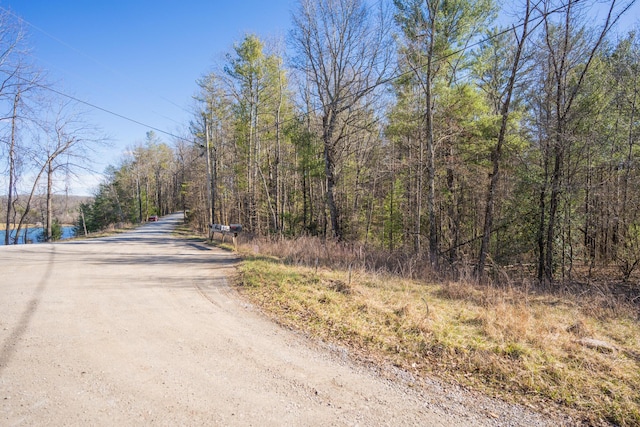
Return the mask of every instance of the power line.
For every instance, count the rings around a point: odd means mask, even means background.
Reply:
[[[0,9],[13,16],[17,19],[25,23],[36,30],[60,44],[86,58],[108,71],[138,86],[144,87],[144,85],[119,71],[104,64],[93,57],[80,50],[51,34],[41,28],[1,6]],[[190,113],[188,110],[162,95],[156,95],[161,99],[169,103],[185,112]]]
[[[73,51],[113,74],[132,83],[137,86],[145,88],[145,86],[139,82],[117,70],[104,64],[95,58],[79,49],[62,40],[43,29],[20,16],[8,9],[0,5],[0,10],[1,10],[46,36],[52,40]],[[161,95],[156,94],[157,97],[165,101],[179,109],[187,113],[191,113],[190,111],[181,106],[169,99]]]
[[[28,84],[54,93],[66,98],[87,106],[133,123],[158,132],[176,139],[185,139],[169,132],[121,114],[108,109],[89,102],[68,94],[49,86],[41,84],[17,75],[11,77],[19,79]],[[10,76],[12,75],[5,70],[0,69],[1,72]]]
[[[34,85],[57,94],[84,105],[130,122],[158,132],[176,139],[185,139],[170,132],[161,129],[108,109],[60,91],[51,87],[31,82],[17,75],[17,77]],[[491,35],[448,54],[434,59],[435,62],[441,62],[475,47],[522,27],[525,23],[520,23],[497,33]],[[77,52],[104,68],[110,69],[86,54],[52,35],[35,25],[27,21],[1,6],[0,9],[22,21],[64,46]],[[368,92],[372,91],[376,88],[413,73],[426,65],[421,64],[410,70],[394,74],[373,84],[364,90]],[[291,118],[283,120],[279,123],[259,130],[263,133],[275,129],[275,126],[283,124],[304,118],[315,112],[319,111],[322,107],[320,106],[303,113],[298,114]],[[566,8],[566,4],[551,11],[545,12],[533,20],[536,21],[541,21],[550,15],[558,12]],[[159,97],[177,106],[177,105],[161,96]],[[178,106],[182,111],[188,111],[183,108]],[[3,73],[8,74],[6,71],[0,69]],[[576,3],[583,0],[575,0]],[[113,70],[109,71],[120,74]]]
[[[158,132],[176,139],[185,139],[169,132],[147,124],[137,120],[115,112],[110,110],[91,103],[49,87],[42,85],[36,84],[37,86],[55,93],[59,95],[101,111],[119,118],[126,120],[130,122],[144,127]]]
[[[176,139],[185,139],[172,133],[150,125],[129,117],[65,93],[48,86],[37,84],[35,85],[49,91],[114,116],[133,123],[153,130]],[[489,41],[502,36],[518,28],[522,27],[525,23],[520,23],[497,33],[484,38],[480,40],[441,57],[435,59],[436,62],[441,62],[451,57],[455,56]],[[415,72],[413,69],[386,78],[365,89],[367,91],[371,91],[378,87]],[[93,60],[93,59],[85,54],[51,35],[20,17],[17,17],[25,22],[53,39]],[[295,117],[281,121],[280,124],[303,118],[316,111],[318,111],[323,107],[318,107],[307,112],[300,114]],[[534,19],[541,21],[550,15],[559,12],[568,6],[564,5],[545,13]],[[262,132],[267,132],[276,128],[274,124],[265,129],[261,129]],[[4,10],[16,17],[16,15],[0,6],[0,9]],[[422,68],[426,65],[418,65],[416,69]],[[576,3],[583,0],[575,0]]]

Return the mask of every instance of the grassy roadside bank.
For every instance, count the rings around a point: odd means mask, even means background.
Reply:
[[[551,404],[589,424],[640,425],[640,323],[634,310],[545,295],[530,295],[516,289],[482,288],[463,283],[428,284],[358,271],[348,271],[287,265],[278,258],[246,253],[237,278],[238,289],[249,299],[283,324],[324,340],[342,344],[361,354],[396,365],[416,375],[433,375],[506,400],[522,403],[541,409]]]

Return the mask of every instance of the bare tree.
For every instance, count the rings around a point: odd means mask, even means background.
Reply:
[[[436,0],[394,0],[396,11],[395,19],[402,32],[400,65],[409,69],[415,84],[419,85],[424,104],[422,107],[424,143],[420,141],[418,158],[420,158],[418,169],[426,171],[426,206],[428,221],[429,260],[434,267],[438,266],[440,252],[441,222],[437,215],[436,185],[437,171],[436,156],[438,147],[446,137],[441,137],[442,129],[438,129],[436,122],[439,105],[439,87],[453,87],[469,61],[465,58],[468,54],[468,47],[493,13],[494,7],[492,0],[473,1],[463,0],[448,1]],[[416,251],[420,250],[421,219],[417,216],[414,229]],[[449,166],[448,172],[450,192],[454,182],[454,174]],[[455,234],[459,234],[459,225],[453,225],[452,229]],[[450,208],[453,213],[452,217],[458,217],[452,203]],[[452,247],[457,247],[459,238],[455,236]],[[455,219],[453,224],[458,224],[460,219]],[[420,177],[419,188],[423,185]]]
[[[492,168],[489,180],[489,184],[486,195],[486,200],[484,224],[480,250],[478,258],[478,263],[476,267],[476,274],[479,279],[483,278],[485,264],[489,248],[490,236],[493,228],[495,196],[497,186],[500,173],[500,165],[502,158],[507,132],[511,101],[516,83],[516,78],[521,65],[521,61],[526,40],[529,34],[529,23],[531,16],[532,9],[530,0],[526,0],[525,10],[520,33],[515,35],[516,43],[515,50],[511,59],[511,68],[506,85],[500,88],[501,92],[497,104],[500,110],[500,127],[496,142],[491,151],[491,156]]]
[[[390,14],[382,8],[374,12],[371,6],[363,0],[300,0],[293,16],[293,29],[291,33],[291,43],[297,54],[293,65],[310,79],[317,105],[322,114],[322,134],[326,182],[326,201],[329,211],[333,236],[339,240],[343,238],[343,227],[341,213],[336,202],[336,186],[339,179],[338,170],[342,145],[352,131],[349,125],[368,103],[368,96],[387,79],[392,55],[390,32]]]
[[[18,235],[31,209],[31,203],[40,185],[40,180],[44,174],[47,179],[45,190],[46,200],[46,206],[44,216],[44,241],[50,241],[52,237],[53,211],[54,175],[62,172],[71,176],[79,170],[86,169],[86,150],[92,144],[100,143],[104,140],[98,134],[95,127],[88,125],[75,102],[68,100],[54,99],[49,106],[42,106],[40,123],[34,130],[31,144],[26,152],[32,170],[35,174],[29,195],[23,205],[23,211],[16,228],[16,235]]]
[[[6,145],[7,177],[6,223],[5,244],[9,244],[10,238],[10,228],[14,203],[16,195],[15,193],[20,152],[18,145],[19,141],[18,134],[20,122],[24,119],[23,112],[23,99],[24,94],[34,88],[38,78],[37,73],[34,73],[25,60],[27,52],[24,42],[25,36],[19,21],[13,20],[11,14],[3,10],[0,13],[0,105],[7,107],[8,111],[6,117],[0,117],[0,122],[9,122],[9,132],[3,140]]]
[[[575,0],[571,0],[557,8],[552,1],[548,0],[542,3],[542,11],[545,17],[543,42],[545,59],[548,69],[542,70],[548,85],[548,104],[550,108],[547,148],[544,155],[545,182],[542,187],[540,196],[538,240],[538,262],[537,275],[540,282],[550,283],[554,282],[554,257],[558,218],[565,177],[565,162],[571,148],[572,139],[570,135],[569,125],[573,119],[576,102],[582,92],[584,83],[596,56],[607,35],[623,13],[627,11],[634,1],[628,2],[620,9],[616,0],[609,0],[607,14],[598,32],[590,39],[581,27],[578,12],[581,5]],[[554,22],[552,11],[562,11],[560,22]],[[545,205],[547,178],[549,190],[549,207],[547,212]]]

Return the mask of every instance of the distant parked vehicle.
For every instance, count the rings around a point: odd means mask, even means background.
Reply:
[[[148,221],[150,222],[154,222],[158,221],[158,217],[157,215],[154,215],[150,216]]]

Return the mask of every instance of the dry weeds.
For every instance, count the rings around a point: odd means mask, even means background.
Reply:
[[[352,248],[343,251],[340,245],[312,245],[299,239],[285,244],[263,242],[242,248],[246,256],[238,277],[238,283],[245,294],[284,324],[329,341],[335,340],[410,371],[416,375],[433,374],[506,399],[540,407],[556,405],[592,424],[640,425],[640,346],[638,313],[634,307],[623,304],[613,304],[595,299],[535,293],[513,286],[478,286],[462,281],[434,284],[430,281],[405,279],[371,255]],[[587,347],[579,342],[583,337],[606,342],[616,349],[612,352],[596,347]],[[284,251],[281,257],[275,257],[277,250]]]

